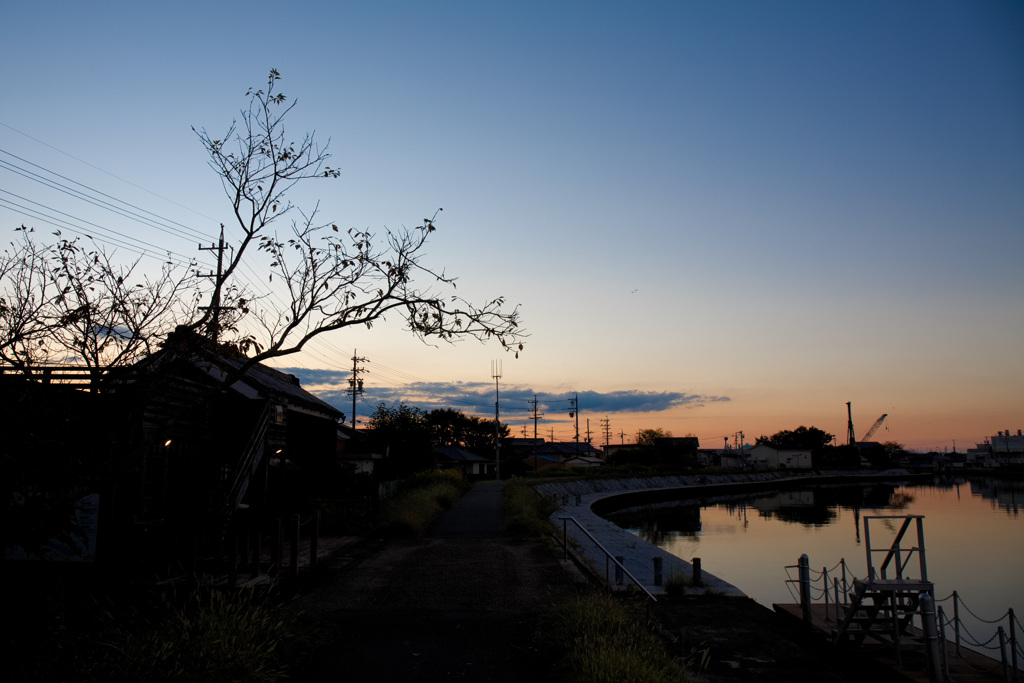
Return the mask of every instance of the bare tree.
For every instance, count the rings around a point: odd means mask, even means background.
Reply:
[[[39,244],[31,235],[31,229],[21,226],[19,239],[0,255],[0,359],[28,375],[52,364],[71,364],[86,367],[95,378],[105,369],[131,364],[151,352],[182,318],[192,319],[198,292],[193,266],[177,266],[169,261],[162,264],[158,274],[143,273],[139,259],[126,265],[117,264],[113,254],[92,243],[65,239],[58,230],[54,244]]]
[[[478,306],[453,295],[455,280],[420,263],[438,214],[412,229],[386,230],[382,237],[360,230],[339,230],[337,224],[318,220],[318,204],[306,211],[290,203],[286,193],[301,181],[339,178],[339,172],[328,165],[327,143],[321,147],[309,132],[300,141],[288,141],[283,120],[296,104],[277,91],[278,71],[270,70],[266,90],[248,90],[249,105],[223,136],[214,138],[204,129],[196,131],[233,207],[233,216],[241,235],[215,281],[204,315],[194,322],[192,328],[211,330],[214,338],[227,330],[213,322],[218,312],[226,309],[226,293],[233,283],[239,293],[246,288],[237,284],[240,265],[261,255],[269,259],[268,286],[275,287],[276,302],[270,297],[235,296],[235,310],[245,313],[233,339],[224,340],[249,355],[246,366],[270,358],[298,352],[315,336],[354,326],[370,326],[392,313],[401,315],[412,334],[449,341],[467,337],[497,339],[504,347],[517,353],[522,348],[518,309],[506,310],[504,298],[499,297]],[[282,219],[288,222],[287,235],[281,238],[275,230]],[[428,281],[426,288],[418,283],[417,278]],[[430,287],[450,290],[448,295]]]

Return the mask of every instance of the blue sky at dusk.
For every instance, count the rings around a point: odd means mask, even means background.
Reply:
[[[858,434],[889,412],[888,431],[875,435],[916,448],[965,448],[1000,430],[1024,426],[1024,3],[986,2],[760,2],[542,3],[418,2],[4,3],[0,10],[5,70],[0,117],[0,230],[26,225],[120,236],[122,253],[139,244],[196,258],[197,235],[212,241],[231,209],[191,127],[223,133],[273,66],[281,72],[280,90],[298,101],[288,131],[326,138],[342,178],[296,192],[297,205],[319,200],[321,216],[342,226],[373,230],[417,224],[443,206],[427,261],[458,279],[458,294],[476,302],[502,295],[520,308],[529,339],[518,360],[489,344],[425,345],[403,332],[401,320],[328,338],[282,362],[324,397],[345,390],[353,353],[368,358],[363,415],[379,400],[445,405],[493,415],[492,359],[502,359],[502,414],[520,434],[534,393],[543,406],[542,436],[571,439],[567,397],[576,394],[594,433],[606,417],[616,442],[647,426],[697,436],[708,447],[741,430],[748,438],[808,424],[845,437],[847,401],[852,401]],[[53,186],[54,174],[122,200],[186,228],[172,233],[80,201]]]

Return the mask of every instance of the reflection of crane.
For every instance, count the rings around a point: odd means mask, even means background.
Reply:
[[[887,414],[882,414],[864,436],[860,441],[867,441],[881,426],[887,417]]]

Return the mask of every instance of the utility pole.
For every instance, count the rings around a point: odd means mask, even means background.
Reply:
[[[352,370],[352,375],[349,379],[349,389],[345,392],[352,396],[352,429],[356,430],[356,398],[364,393],[363,384],[363,379],[358,375],[368,372],[365,368],[360,367],[358,363],[364,363],[369,362],[367,358],[359,357],[356,351],[351,359],[353,363]]]
[[[211,306],[199,308],[202,310],[212,311],[212,319],[207,326],[207,334],[216,344],[219,340],[220,322],[220,311],[229,308],[220,306],[223,270],[223,257],[226,246],[224,239],[224,225],[221,223],[218,244],[205,247],[201,244],[197,245],[200,251],[217,251],[217,273],[200,274],[201,277],[214,279],[215,284]]]
[[[499,420],[500,415],[499,406],[499,380],[502,375],[501,360],[496,360],[491,362],[491,374],[495,381],[496,396],[495,405],[495,449],[496,471],[497,478],[501,480],[500,467],[500,440],[499,431],[500,427]]]
[[[573,398],[568,399],[570,404],[570,410],[569,414],[570,418],[575,418],[575,435],[574,437],[576,446],[575,447],[577,457],[579,453],[579,426],[578,413],[579,415],[578,406],[578,394],[574,394]]]
[[[589,445],[592,441],[590,426],[590,421],[587,417],[586,424],[586,437],[585,442]]]
[[[625,434],[624,430],[620,430],[620,445],[624,445],[624,440]]]
[[[531,416],[534,422],[533,451],[535,453],[537,448],[538,428],[538,419],[544,416],[538,413],[538,401],[535,393],[534,399],[528,403],[532,405],[531,412]],[[525,435],[525,424],[524,426],[524,437]]]
[[[605,447],[609,446],[610,436],[610,424],[609,420],[607,416],[601,420],[601,424],[605,439]]]

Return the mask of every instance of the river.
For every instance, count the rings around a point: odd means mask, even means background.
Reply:
[[[785,580],[796,577],[796,569],[788,569],[805,552],[816,574],[828,567],[830,574],[843,557],[854,575],[864,577],[867,564],[863,530],[863,517],[897,515],[922,515],[928,577],[935,585],[935,595],[946,612],[952,613],[952,600],[943,600],[956,589],[961,599],[961,617],[978,631],[977,639],[985,642],[995,629],[964,613],[965,608],[984,620],[995,620],[1014,607],[1019,622],[1024,608],[1024,481],[980,477],[936,478],[931,480],[813,487],[716,499],[679,501],[654,507],[637,507],[606,515],[610,520],[686,561],[699,556],[704,570],[731,583],[763,605],[798,602],[796,587]],[[871,521],[871,547],[887,546],[894,522],[886,520]]]

